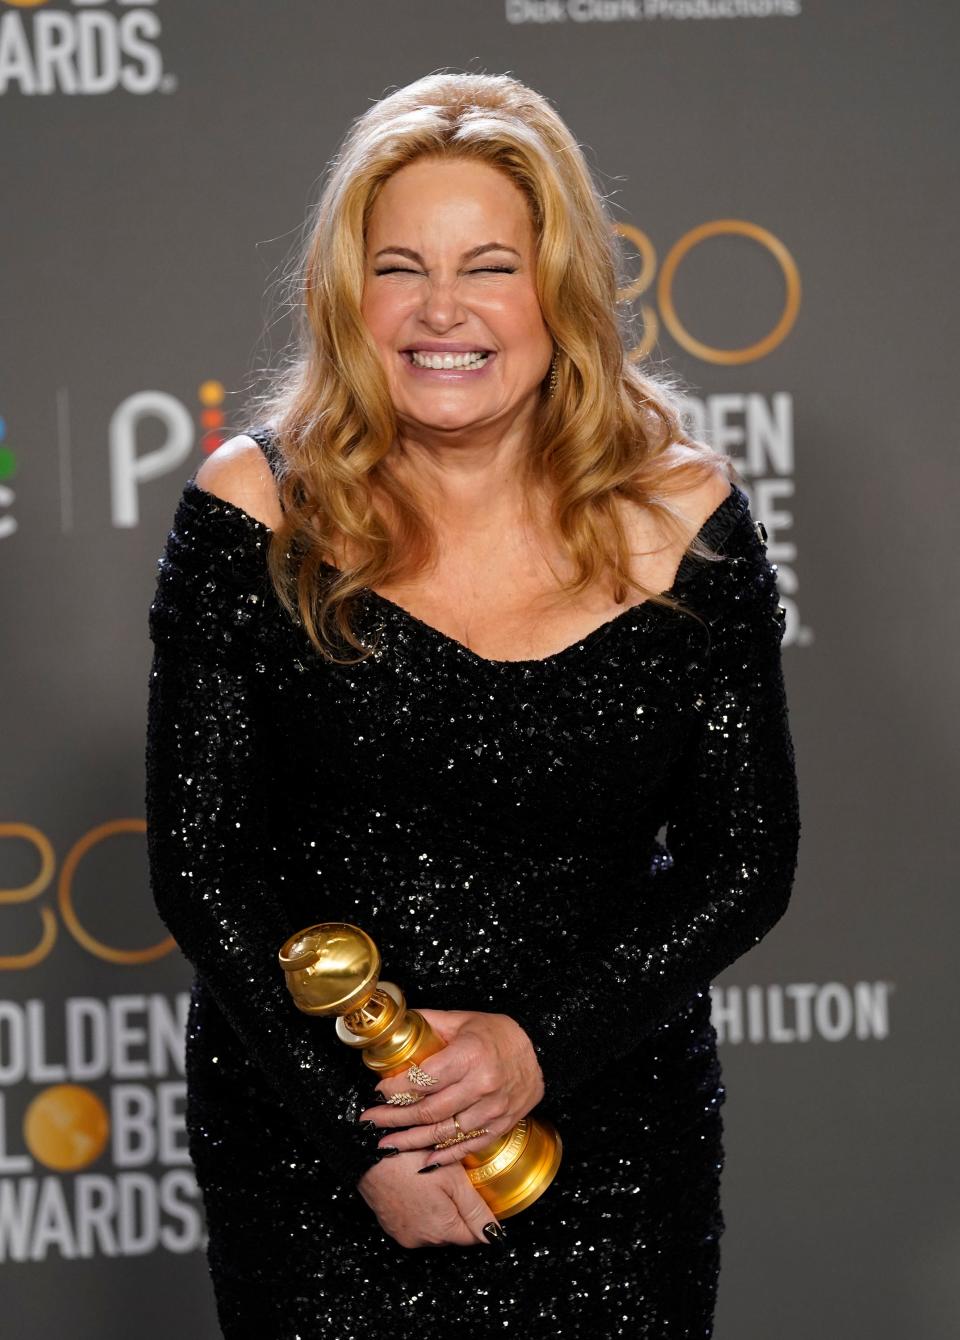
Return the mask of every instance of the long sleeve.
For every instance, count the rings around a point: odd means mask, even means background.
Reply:
[[[271,884],[270,835],[265,829],[261,758],[265,727],[260,694],[269,663],[270,637],[263,611],[270,606],[265,551],[269,531],[189,484],[158,564],[160,573],[149,619],[154,650],[149,682],[145,768],[148,860],[152,893],[159,914],[250,1056],[275,1087],[284,1108],[302,1125],[305,1135],[342,1183],[353,1185],[374,1160],[356,1120],[361,1109],[358,1062],[336,1041],[330,1021],[310,1019],[295,1008],[277,961],[279,946],[299,927],[288,925]]]
[[[747,513],[733,530],[723,563],[710,565],[699,586],[708,593],[699,612],[707,619],[710,641],[697,731],[670,793],[667,843],[673,866],[654,877],[652,899],[637,898],[636,918],[626,936],[621,926],[587,954],[555,967],[549,977],[526,983],[503,1007],[529,1035],[542,1068],[548,1097],[571,1092],[604,1065],[625,1056],[696,993],[762,939],[785,912],[792,892],[800,834],[797,780],[781,661],[784,622],[776,576]]]

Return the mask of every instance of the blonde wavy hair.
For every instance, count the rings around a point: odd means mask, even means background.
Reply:
[[[618,309],[620,254],[613,225],[580,148],[566,125],[545,98],[508,75],[435,72],[379,100],[353,122],[329,169],[318,203],[309,216],[294,273],[291,303],[297,322],[295,341],[264,390],[250,399],[251,421],[269,425],[279,446],[278,490],[284,517],[268,545],[268,570],[277,595],[290,614],[299,618],[316,650],[332,661],[344,645],[370,655],[351,626],[350,613],[358,593],[421,570],[434,552],[433,530],[415,496],[386,465],[399,431],[380,355],[361,315],[368,219],[379,191],[392,174],[419,159],[472,159],[500,170],[523,192],[529,204],[536,242],[535,283],[543,317],[556,345],[556,393],[542,393],[521,473],[525,482],[547,486],[555,534],[575,573],[560,589],[576,595],[595,583],[609,582],[616,603],[623,603],[630,587],[647,600],[683,609],[673,596],[650,591],[630,575],[630,553],[616,503],[623,498],[666,517],[668,531],[683,524],[666,493],[733,464],[687,434],[682,426],[676,378],[641,370],[628,357]],[[344,537],[359,558],[353,567],[336,569],[325,560]],[[717,556],[697,537],[687,549],[708,560]],[[669,449],[674,442],[689,449],[680,461]]]

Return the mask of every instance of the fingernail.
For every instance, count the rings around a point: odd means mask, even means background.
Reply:
[[[383,1103],[387,1101],[387,1096],[381,1091],[378,1088],[375,1092],[375,1096],[379,1102]]]
[[[418,1170],[418,1174],[427,1173],[443,1166],[441,1163],[433,1163]]]
[[[380,1130],[377,1124],[371,1120],[366,1119],[359,1122],[361,1129],[369,1133]]]
[[[400,1150],[396,1147],[392,1146],[378,1146],[377,1152],[380,1157],[389,1157],[399,1154]]]
[[[496,1221],[492,1221],[484,1226],[483,1231],[485,1235],[491,1243],[505,1244],[506,1232],[502,1225]]]

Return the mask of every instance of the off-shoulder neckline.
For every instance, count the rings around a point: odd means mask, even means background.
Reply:
[[[591,647],[619,626],[665,612],[669,608],[647,599],[634,603],[594,628],[574,642],[544,657],[513,659],[501,659],[486,657],[371,588],[362,588],[365,596],[393,612],[394,617],[413,625],[442,644],[476,663],[495,669],[551,666]],[[730,493],[708,516],[697,533],[697,538],[715,548],[749,510],[749,498],[737,484],[731,483]],[[203,488],[191,476],[184,488],[184,497],[217,509],[241,521],[254,531],[268,537],[274,533],[273,528],[239,506]],[[679,588],[699,561],[687,552],[682,558],[670,587],[658,594],[679,598]],[[322,561],[320,566],[334,575],[342,571],[336,566]]]

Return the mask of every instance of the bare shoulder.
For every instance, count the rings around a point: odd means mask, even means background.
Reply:
[[[683,479],[682,467],[703,462],[703,453],[679,444],[673,444],[664,455],[665,472],[660,487],[661,496],[676,513],[680,528],[647,508],[629,506],[624,517],[627,534],[632,550],[649,555],[650,575],[653,581],[671,576],[690,542],[707,520],[731,494],[731,486],[723,462],[707,460],[707,471]],[[670,478],[675,471],[679,478]]]
[[[731,495],[731,484],[723,463],[718,459],[715,463],[708,461],[710,468],[708,473],[691,485],[680,485],[674,490],[669,491],[669,501],[688,521],[692,534],[696,534],[711,515]],[[669,448],[668,457],[671,469],[676,469],[684,465],[704,460],[701,453],[682,444],[675,443]]]
[[[283,519],[273,473],[261,449],[254,439],[244,434],[240,434],[223,443],[201,466],[194,479],[200,488],[238,507],[272,529],[276,529]]]

